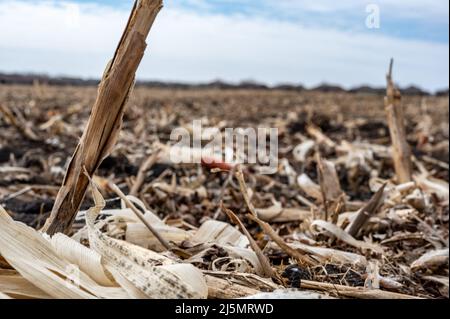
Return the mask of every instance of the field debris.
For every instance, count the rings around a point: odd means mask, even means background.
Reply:
[[[152,23],[142,25],[134,10],[121,42],[97,92],[95,87],[0,86],[0,298],[177,298],[267,298],[320,299],[353,298],[397,299],[448,298],[449,255],[448,98],[407,96],[402,99],[392,80],[392,63],[389,73],[385,105],[381,96],[338,92],[327,93],[253,89],[174,89],[139,87],[134,88],[134,74],[145,49],[145,40]],[[273,174],[261,174],[261,164],[232,162],[197,148],[182,148],[170,137],[177,128],[191,133],[196,119],[216,133],[238,127],[277,127],[278,161]],[[145,8],[146,21],[154,21],[161,1],[137,1]],[[184,158],[187,152],[194,162],[178,164],[173,157]],[[135,57],[131,61],[124,58],[125,52]]]
[[[92,176],[104,158],[108,156],[114,146],[115,142],[120,131],[123,116],[129,96],[134,86],[136,71],[143,57],[147,45],[145,41],[155,19],[162,6],[162,0],[142,0],[136,1],[121,39],[112,59],[107,66],[98,90],[98,94],[87,125],[73,155],[64,179],[63,185],[60,189],[50,217],[44,225],[44,231],[51,235],[60,232],[68,232],[84,197],[88,183],[87,177]],[[88,170],[88,176],[83,174],[83,170]]]
[[[249,164],[228,170],[197,164],[170,164],[159,145],[172,146],[165,133],[209,110],[210,100],[216,99],[225,106],[223,112],[212,112],[208,121],[219,124],[233,97],[256,103],[277,103],[282,99],[302,99],[300,94],[281,92],[241,92],[179,91],[175,97],[168,92],[137,88],[124,121],[124,129],[118,140],[118,145],[100,167],[92,182],[98,186],[90,188],[69,234],[49,236],[35,230],[42,226],[52,207],[72,149],[77,145],[80,124],[87,119],[89,99],[95,98],[95,91],[88,88],[47,88],[49,99],[40,100],[42,110],[33,108],[22,110],[35,128],[58,113],[67,129],[55,135],[51,130],[39,131],[39,138],[46,142],[57,137],[59,143],[45,143],[46,152],[32,140],[19,138],[23,133],[2,117],[1,151],[2,155],[0,195],[2,209],[0,231],[0,294],[6,298],[239,298],[244,297],[291,298],[444,298],[448,295],[448,170],[437,162],[444,162],[449,151],[440,146],[448,131],[438,124],[431,129],[426,154],[414,151],[412,181],[398,184],[391,155],[388,125],[365,129],[372,122],[382,123],[384,116],[382,101],[378,112],[368,117],[354,108],[347,119],[332,120],[320,106],[312,111],[311,124],[296,128],[306,115],[307,105],[298,106],[298,116],[285,117],[258,110],[261,116],[253,123],[277,121],[289,132],[279,136],[281,152],[278,173],[271,175],[258,175]],[[410,98],[405,106],[407,132],[412,132],[421,110],[411,111],[418,99]],[[74,103],[84,103],[87,108],[81,112],[67,116],[71,109],[59,107],[65,103],[69,91],[75,98]],[[36,100],[30,87],[8,87],[9,96]],[[233,112],[224,117],[231,125],[239,125],[250,115]],[[428,104],[437,104],[434,122],[447,118],[439,114],[442,100],[431,98]],[[200,108],[192,114],[183,110],[193,100]],[[307,133],[311,125],[321,130],[322,138]],[[407,136],[411,149],[416,150],[415,133]],[[167,120],[176,105],[179,120]],[[2,97],[11,104],[23,105],[21,100]],[[146,102],[154,96],[158,97],[154,107]],[[379,97],[361,97],[363,104]],[[342,96],[350,101],[356,101],[357,96]],[[320,103],[317,96],[312,94],[309,98]],[[74,284],[74,274],[78,274],[78,286]],[[423,160],[423,154],[436,161]],[[336,171],[320,175],[321,170]]]

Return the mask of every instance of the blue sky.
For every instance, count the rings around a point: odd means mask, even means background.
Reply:
[[[379,31],[385,34],[402,38],[429,40],[448,44],[449,39],[448,22],[448,1],[443,0],[433,1],[427,4],[428,0],[418,1],[412,0],[410,4],[404,3],[407,1],[398,0],[384,1],[368,1],[360,0],[354,1],[342,0],[338,1],[322,0],[311,1],[293,0],[276,0],[272,1],[262,0],[165,0],[167,7],[177,7],[193,11],[214,14],[257,16],[275,20],[289,21],[305,25],[320,25],[343,30],[363,32],[365,27],[361,22],[365,17],[365,8],[367,4],[379,4],[383,16],[382,27]],[[94,3],[115,7],[129,8],[133,2],[128,0],[74,0],[80,3]],[[427,12],[421,11],[428,6]],[[430,5],[436,7],[430,9]],[[392,4],[397,1],[398,5]],[[344,2],[339,4],[334,2]]]
[[[449,4],[446,0],[226,0],[166,0],[149,38],[149,49],[137,75],[143,79],[195,82],[211,81],[219,78],[234,82],[251,79],[272,84],[288,82],[301,83],[311,86],[324,82],[340,84],[349,87],[361,84],[383,85],[386,66],[391,55],[396,59],[396,78],[402,86],[416,84],[431,90],[448,87]],[[0,0],[0,30],[9,30],[0,34],[0,72],[35,72],[86,77],[99,77],[119,38],[133,1],[129,0]],[[366,6],[375,3],[380,13],[380,28],[370,29],[366,26]]]

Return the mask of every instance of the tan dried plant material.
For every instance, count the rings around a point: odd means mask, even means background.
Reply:
[[[333,236],[349,245],[364,251],[368,250],[378,254],[383,254],[384,251],[382,247],[379,245],[358,240],[353,237],[345,231],[333,224],[322,220],[315,220],[311,225],[312,232],[316,234],[322,229],[326,231],[325,233]]]
[[[8,213],[0,212],[0,298],[326,298],[448,298],[448,223],[449,219],[448,154],[448,97],[432,96],[426,98],[427,110],[418,108],[424,99],[405,91],[403,102],[389,76],[386,109],[378,107],[385,93],[378,90],[356,93],[312,90],[221,89],[222,84],[181,90],[178,86],[139,85],[134,89],[121,133],[113,150],[138,61],[142,56],[147,29],[159,9],[160,0],[137,1],[114,58],[106,71],[100,87],[45,85],[45,92],[23,85],[0,85],[0,203]],[[194,135],[193,120],[200,120],[205,129],[200,136],[207,142],[213,134],[226,131],[227,127],[278,128],[278,160],[271,175],[261,175],[262,164],[237,164],[246,158],[242,151],[233,162],[210,150],[203,152],[202,145],[181,146],[169,137],[180,126]],[[410,174],[403,174],[398,164],[406,137],[414,152]],[[88,210],[78,211],[90,178],[99,185],[105,200],[95,187],[85,197]],[[45,233],[38,232],[56,199],[56,204]],[[272,151],[272,135],[265,132],[266,151]],[[27,127],[36,133],[36,142],[26,131]],[[222,145],[223,155],[235,149]],[[189,156],[191,164],[177,162]],[[245,131],[237,129],[236,136],[243,136]],[[401,181],[401,174],[413,177]],[[63,187],[59,190],[69,163]],[[72,213],[77,215],[71,228]],[[249,145],[247,151],[256,151]]]
[[[315,265],[318,263],[314,259],[308,256],[308,250],[294,249],[287,244],[285,242],[273,229],[269,224],[252,215],[249,215],[249,218],[258,223],[258,224],[269,237],[282,249],[290,256],[296,260],[301,264],[308,265]]]
[[[260,208],[256,209],[257,214],[260,219],[267,222],[281,223],[286,222],[292,222],[297,221],[302,222],[312,218],[312,213],[310,209],[302,208],[283,208],[279,202],[277,202],[272,206],[264,209]]]
[[[272,268],[268,259],[263,253],[244,225],[236,215],[230,210],[223,206],[222,205],[222,210],[226,213],[233,223],[237,224],[241,230],[247,237],[250,243],[251,248],[253,249],[257,256],[261,267],[260,266],[261,271],[260,275],[271,278],[276,278],[276,274]]]
[[[356,215],[352,223],[348,226],[347,231],[351,236],[356,237],[361,229],[369,219],[370,217],[374,215],[382,204],[384,192],[386,184],[384,184],[371,199]]]
[[[423,299],[421,298],[405,294],[393,292],[377,289],[367,289],[359,287],[352,287],[327,283],[316,282],[312,281],[305,280],[301,282],[304,289],[310,289],[314,290],[325,291],[329,293],[334,296],[343,297],[347,297],[363,299]]]
[[[156,17],[162,6],[162,0],[141,0],[136,1],[125,30],[112,60],[108,65],[99,86],[97,98],[92,110],[89,120],[69,165],[50,217],[46,222],[43,230],[51,235],[60,232],[68,233],[86,192],[89,182],[83,171],[85,167],[91,177],[103,160],[108,156],[115,144],[120,131],[123,116],[128,98],[134,85],[136,71],[144,54],[146,46],[145,40]]]
[[[111,238],[103,234],[100,230],[95,227],[95,219],[103,208],[105,204],[104,200],[94,183],[91,183],[95,206],[88,210],[86,214],[86,221],[89,231],[89,238],[90,246],[96,251],[101,254],[104,259],[104,265],[115,270],[135,287],[150,298],[207,298],[207,287],[201,272],[193,266],[189,264],[184,264],[178,265],[171,263],[160,266],[154,259],[155,254],[145,249],[126,242]]]
[[[32,129],[31,130],[30,124],[26,122],[23,118],[19,116],[15,116],[13,112],[7,106],[0,103],[0,111],[3,115],[10,123],[13,126],[26,138],[32,141],[38,141],[39,139]]]
[[[449,248],[444,248],[446,249],[441,249],[427,252],[411,264],[411,270],[418,270],[422,269],[427,270],[432,270],[437,268],[441,266],[449,265]]]
[[[50,299],[51,296],[35,286],[29,281],[28,281],[18,273],[12,274],[0,274],[0,299],[2,299],[1,294],[5,298],[36,299]]]
[[[359,254],[353,253],[331,248],[323,247],[318,247],[304,244],[297,241],[287,243],[288,246],[295,250],[306,253],[314,257],[317,261],[317,263],[325,264],[328,263],[335,263],[345,265],[364,267],[367,265],[367,259],[363,256]],[[269,247],[273,248],[274,244]]]
[[[406,137],[404,114],[400,91],[395,86],[392,78],[393,58],[390,64],[389,71],[387,75],[387,91],[385,99],[385,107],[391,138],[393,149],[393,159],[398,183],[406,183],[411,180],[412,174],[411,152]]]
[[[240,298],[257,294],[259,290],[247,286],[234,283],[230,282],[230,280],[219,278],[209,275],[205,275],[205,278],[208,285],[208,298],[213,299],[233,299]]]
[[[226,245],[230,245],[234,247],[239,247],[244,248],[248,246],[249,242],[248,238],[241,233],[236,229],[229,224],[223,222],[212,220],[208,220],[197,230],[190,240],[194,243],[213,243]]]
[[[297,179],[297,183],[302,190],[309,196],[313,198],[317,201],[322,201],[323,197],[322,192],[320,186],[313,181],[311,179],[308,175],[304,174],[300,174]]]
[[[35,230],[21,223],[13,221],[7,214],[0,205],[0,253],[8,262],[22,276],[38,288],[54,298],[73,298],[77,299],[104,298],[127,298],[126,292],[120,288],[101,286],[92,279],[75,265],[59,255],[51,243]],[[76,275],[76,283],[72,280]]]
[[[5,294],[16,294],[25,297],[45,298],[48,294],[51,298],[144,298],[207,298],[208,289],[202,273],[191,264],[180,264],[149,250],[104,235],[95,225],[95,220],[104,205],[104,200],[94,184],[92,184],[95,205],[85,214],[89,233],[89,248],[62,234],[58,234],[47,240],[46,236],[19,222],[14,222],[0,206],[0,253],[8,262],[27,282],[32,282],[36,289],[17,278],[9,277],[7,283],[3,284],[0,291]],[[18,283],[24,287],[22,294],[16,292]]]
[[[319,181],[321,191],[323,195],[323,202],[330,201],[334,201],[338,199],[343,193],[334,163],[326,160],[321,157],[319,153],[317,153],[317,162]]]

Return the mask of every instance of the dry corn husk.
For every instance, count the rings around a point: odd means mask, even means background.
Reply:
[[[121,202],[122,208],[115,215],[119,217],[129,218],[131,220],[123,225],[125,237],[125,241],[138,245],[145,248],[160,252],[166,250],[160,241],[137,216],[132,210],[126,208],[126,204],[123,199]],[[146,208],[144,203],[136,197],[131,195],[125,197],[134,205],[140,208],[144,212],[143,217],[156,231],[166,242],[174,242],[175,244],[179,244],[183,241],[191,237],[190,233],[186,231],[166,224],[155,214]],[[126,211],[126,215],[122,213]]]
[[[229,255],[235,258],[240,258],[246,261],[247,261],[253,266],[255,273],[261,273],[262,271],[260,262],[255,252],[254,251],[247,248],[243,248],[235,246],[225,245],[221,247],[226,250]]]
[[[441,286],[440,290],[442,294],[448,298],[449,296],[449,277],[441,276],[423,276],[422,278],[426,280],[434,282],[440,284]]]
[[[301,174],[297,179],[297,183],[300,188],[309,196],[313,198],[318,201],[322,201],[322,195],[321,191],[320,186],[310,179],[306,174]]]
[[[159,252],[165,251],[164,247],[160,242],[146,226],[141,223],[127,223],[125,233],[125,240],[136,245]],[[182,242],[189,239],[192,235],[188,232],[178,228],[165,225],[160,225],[153,228],[168,242],[172,242],[178,245]]]
[[[192,262],[202,262],[204,254],[213,246],[223,248],[229,256],[235,259],[239,259],[251,265],[256,273],[260,273],[262,271],[260,263],[257,256],[253,250],[249,249],[249,243],[248,238],[241,233],[237,229],[226,223],[214,220],[206,220],[191,238],[190,241],[195,245],[199,245],[198,249],[195,250],[198,252],[187,261]]]
[[[379,254],[383,254],[383,248],[378,245],[357,240],[349,234],[340,228],[333,224],[322,220],[315,220],[311,225],[311,229],[313,233],[318,233],[318,229],[322,228],[334,236],[338,239],[341,240],[349,245],[357,248],[363,250],[370,250],[374,252]]]
[[[230,245],[235,247],[239,247],[243,248],[248,247],[249,243],[248,239],[240,232],[229,224],[223,222],[212,220],[207,220],[197,231],[191,239],[192,243],[213,243],[226,245]]]
[[[72,239],[61,233],[57,233],[51,239],[51,243],[58,255],[64,258],[75,265],[79,265],[80,269],[87,274],[102,286],[113,286],[113,279],[106,273],[102,263],[102,257],[96,252],[84,246]]]
[[[449,261],[449,249],[447,248],[445,249],[436,250],[428,252],[415,261],[411,264],[411,269],[413,270],[426,269],[433,269],[446,264],[448,265]]]
[[[171,164],[188,163],[201,163],[204,161],[209,161],[213,163],[222,163],[223,161],[221,154],[217,154],[213,149],[209,148],[194,148],[189,146],[185,146],[173,145],[173,146],[157,143],[156,145],[162,150],[158,159],[159,163]],[[238,154],[239,157],[235,160],[227,160],[227,165],[233,166],[239,163],[245,162],[245,154]],[[225,153],[232,153],[233,151],[231,148],[227,147],[224,150]]]
[[[307,156],[313,151],[315,145],[315,141],[311,140],[307,140],[302,143],[298,145],[294,148],[292,152],[295,160],[302,163],[306,161]]]
[[[0,253],[14,269],[18,271],[24,278],[49,295],[53,298],[71,298],[80,299],[101,297],[102,298],[126,298],[128,294],[121,288],[117,287],[103,287],[98,284],[86,274],[69,261],[59,255],[49,241],[44,238],[42,234],[22,223],[16,222],[8,215],[4,209],[0,205]],[[76,274],[76,284],[73,280]]]
[[[104,221],[99,222],[95,225],[98,230],[107,224],[107,229],[106,234],[111,237],[116,238],[122,237],[127,242],[158,252],[161,252],[166,250],[150,230],[143,224],[132,210],[125,207],[125,203],[122,202],[122,209],[114,209],[104,210],[99,213],[103,216],[107,216]],[[132,203],[140,208],[144,212],[143,216],[164,239],[168,242],[173,242],[178,245],[185,240],[187,240],[192,236],[191,232],[186,231],[179,228],[167,225],[155,214],[146,208],[143,202],[137,198],[129,195],[127,197]],[[76,233],[73,238],[80,242],[88,239],[88,228],[86,227]],[[77,216],[77,221],[86,218],[86,212],[80,212]]]
[[[0,292],[0,300],[8,299],[12,299],[12,298],[5,294]]]
[[[90,248],[85,247],[73,239],[59,233],[50,239],[33,229],[21,223],[15,222],[0,206],[0,253],[5,259],[21,276],[7,278],[0,288],[0,293],[7,296],[15,293],[18,283],[24,288],[20,297],[29,298],[133,298],[207,298],[208,288],[201,272],[190,264],[177,264],[170,259],[151,251],[135,245],[109,237],[101,232],[94,223],[104,204],[104,199],[93,184],[93,193],[96,205],[86,212],[86,219]]]
[[[18,298],[31,299],[47,299],[51,298],[51,296],[38,288],[19,274],[16,273],[12,274],[0,274],[0,295],[3,294],[7,298],[12,298],[11,295]],[[2,299],[1,295],[0,299]]]
[[[267,222],[283,222],[304,221],[314,216],[313,215],[310,209],[293,208],[283,208],[279,202],[276,202],[273,206],[263,209],[256,209],[257,214],[260,219]]]
[[[155,260],[155,254],[148,250],[138,246],[106,236],[99,230],[95,226],[95,220],[105,204],[104,200],[94,183],[91,182],[95,206],[90,209],[86,212],[86,221],[89,231],[89,236],[90,246],[103,256],[105,266],[118,272],[124,278],[130,282],[144,294],[151,298],[206,298],[208,293],[208,289],[205,281],[200,271],[190,264],[182,264],[180,265],[168,264],[161,266],[157,266],[161,259]]]
[[[322,263],[328,263],[326,262],[341,264],[345,264],[359,266],[367,266],[367,261],[365,257],[361,255],[355,253],[347,252],[335,249],[323,247],[316,247],[308,245],[298,242],[294,242],[288,244],[291,248],[306,252],[312,255]]]
[[[425,175],[415,176],[415,180],[422,190],[427,193],[436,195],[441,201],[449,201],[449,184],[446,182],[442,180],[434,178],[423,176]]]
[[[253,271],[258,272],[260,271],[260,266],[259,261],[255,253],[249,249],[211,243],[205,244],[199,244],[188,250],[193,255],[185,261],[195,264],[208,264],[209,262],[205,261],[211,253],[218,252],[216,251],[222,250],[226,253],[227,257],[216,258],[212,263],[212,268],[217,269],[216,262],[222,261],[226,264],[225,269],[228,269],[228,267],[234,266],[235,270],[238,269],[243,268],[251,270],[249,266],[252,265]],[[225,263],[225,261],[229,261],[229,263]]]
[[[162,191],[169,194],[175,194],[180,195],[184,197],[190,197],[196,195],[200,198],[206,198],[207,196],[207,192],[205,187],[201,186],[195,189],[192,189],[187,187],[183,187],[175,185],[175,188],[174,186],[167,183],[161,182],[157,182],[152,185],[153,189],[154,188]]]

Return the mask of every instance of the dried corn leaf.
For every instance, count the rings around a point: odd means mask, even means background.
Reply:
[[[261,273],[262,271],[261,265],[257,256],[255,252],[247,248],[243,248],[238,246],[224,245],[220,246],[232,257],[237,258],[243,259],[243,260],[247,261],[253,266],[255,273]]]
[[[147,227],[141,223],[126,223],[125,240],[130,243],[149,249],[159,252],[165,251],[166,249]],[[158,225],[153,228],[160,234],[162,238],[168,242],[172,242],[178,245],[187,240],[191,237],[191,234],[188,232],[178,228],[165,225]]]
[[[171,263],[161,266],[155,258],[155,254],[147,250],[135,245],[108,237],[95,227],[95,220],[98,215],[105,205],[103,198],[93,182],[91,181],[93,196],[96,205],[86,212],[86,221],[89,231],[90,246],[104,257],[104,264],[109,268],[115,269],[119,273],[143,293],[151,298],[207,298],[207,287],[200,271],[190,264],[183,264],[176,267],[171,267]],[[203,286],[203,290],[198,288]]]
[[[239,247],[244,248],[249,246],[249,240],[243,234],[229,224],[223,222],[212,220],[208,220],[202,224],[195,234],[190,240],[194,243],[213,243],[225,245],[229,245],[235,247]]]
[[[298,186],[309,196],[313,198],[318,201],[322,201],[322,193],[319,185],[312,181],[306,174],[301,174],[297,179]]]
[[[437,283],[442,286],[441,287],[440,290],[442,294],[448,298],[449,298],[449,277],[439,276],[423,276],[422,279],[423,279]]]
[[[449,259],[449,249],[447,248],[438,250],[430,251],[426,253],[418,259],[414,261],[411,265],[411,270],[428,269],[433,269],[446,264],[448,267]]]
[[[346,243],[351,246],[355,247],[362,250],[370,250],[374,252],[379,254],[383,254],[383,248],[378,245],[357,240],[346,232],[340,228],[335,225],[325,221],[321,220],[315,220],[311,225],[311,229],[313,233],[318,233],[318,229],[322,228],[334,236],[338,239]]]
[[[307,140],[302,143],[296,146],[292,152],[295,159],[297,161],[302,163],[306,161],[307,156],[313,151],[315,144],[316,143],[312,140]]]
[[[415,180],[423,191],[429,194],[433,194],[437,196],[441,201],[449,201],[449,184],[446,182],[442,180],[434,178],[423,176],[425,175],[421,175],[416,177],[415,176]]]
[[[57,233],[51,239],[51,243],[58,255],[64,258],[70,262],[78,266],[81,270],[87,274],[99,284],[103,286],[114,286],[113,281],[110,276],[106,273],[102,263],[102,259],[100,255],[94,251],[84,246],[72,239],[61,233]]]
[[[35,286],[20,275],[19,274],[3,275],[0,274],[0,294],[3,294],[9,298],[13,297],[21,299],[47,299],[51,298],[51,296]]]
[[[12,299],[12,298],[5,294],[0,292],[0,300]]]
[[[281,203],[277,203],[269,208],[261,209],[256,209],[257,214],[260,219],[267,222],[289,222],[298,221],[302,222],[312,217],[312,213],[310,209],[290,208],[282,208]]]
[[[322,263],[330,263],[345,264],[359,266],[367,266],[367,261],[365,257],[361,255],[355,253],[347,252],[335,249],[323,247],[316,247],[297,242],[292,243],[288,243],[289,246],[294,249],[305,252],[313,256],[317,259]]]
[[[127,298],[126,292],[120,288],[115,288],[103,287],[99,285],[75,265],[70,262],[59,255],[48,240],[35,230],[21,223],[13,221],[0,205],[0,253],[8,262],[13,267],[26,279],[53,298],[71,298],[80,299],[101,297],[102,298]]]

